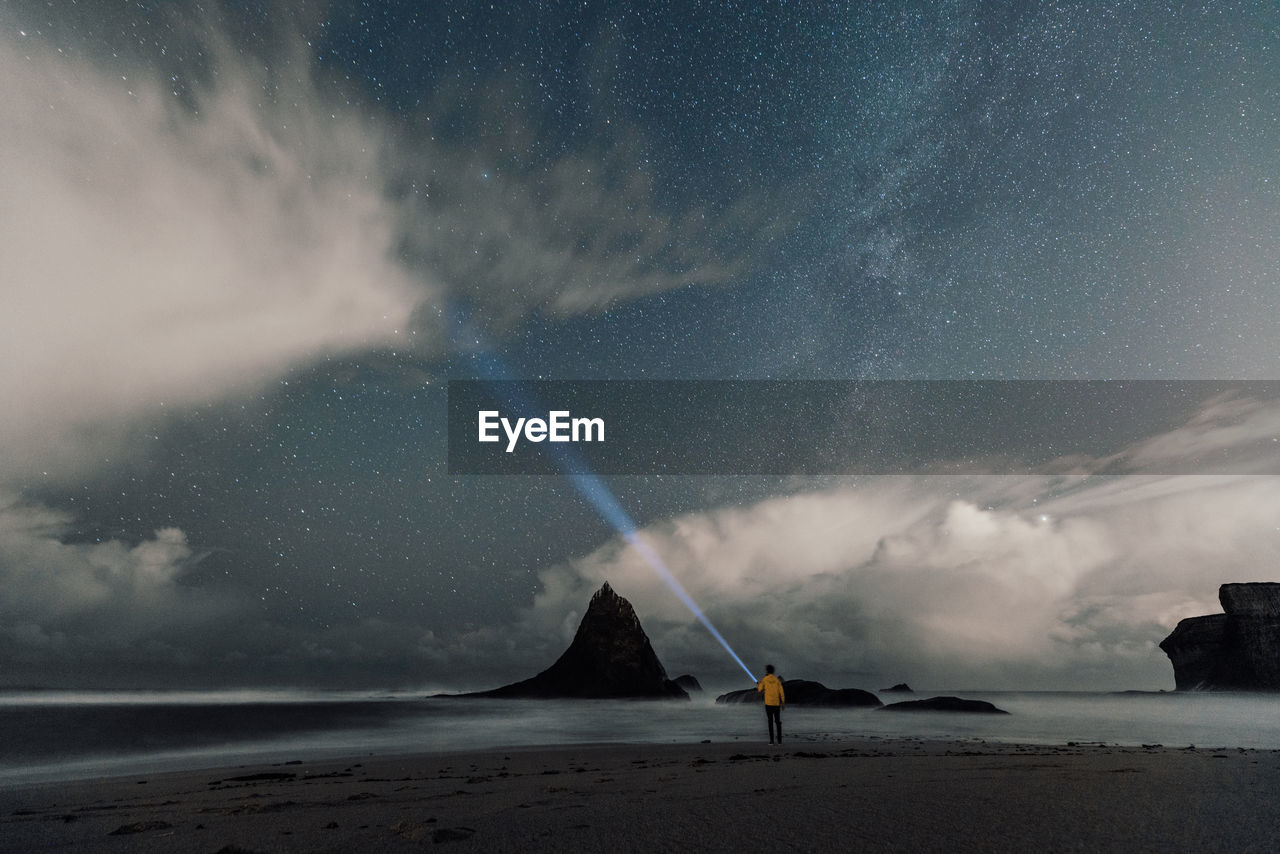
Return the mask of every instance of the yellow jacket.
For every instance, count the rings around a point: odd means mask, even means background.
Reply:
[[[779,706],[785,705],[785,695],[782,682],[775,674],[768,674],[757,684],[757,691],[764,693],[764,705]]]

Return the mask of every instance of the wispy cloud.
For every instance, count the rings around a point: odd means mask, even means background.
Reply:
[[[1151,438],[1127,450],[1121,458],[1124,464],[1136,470],[1157,470],[1172,465],[1180,465],[1188,470],[1235,471],[1246,473],[1253,471],[1276,471],[1276,462],[1280,457],[1280,402],[1227,392],[1209,401],[1186,423],[1177,429]]]
[[[207,71],[185,77],[180,87],[151,70],[64,54],[32,34],[0,36],[0,71],[7,82],[0,115],[0,251],[5,260],[5,311],[0,314],[0,392],[10,404],[0,416],[0,441],[10,448],[0,478],[29,475],[56,457],[64,469],[99,459],[120,443],[112,428],[166,405],[208,401],[257,387],[329,354],[395,347],[437,354],[449,345],[442,326],[451,300],[468,305],[473,323],[504,330],[529,313],[568,314],[598,311],[620,300],[691,285],[723,284],[746,271],[771,230],[758,199],[739,198],[710,209],[669,208],[661,200],[635,128],[602,130],[588,147],[537,155],[534,136],[436,138],[430,113],[460,110],[475,127],[537,125],[537,111],[492,94],[468,96],[443,87],[417,115],[397,116],[366,105],[319,70],[299,39],[286,39],[266,58],[232,48],[214,27],[199,30]]]
[[[305,75],[268,92],[244,69],[224,64],[212,87],[193,93],[194,105],[183,103],[151,79],[112,79],[90,64],[66,57],[31,39],[20,45],[0,40],[0,69],[8,83],[0,109],[0,253],[5,259],[5,310],[0,316],[0,392],[11,404],[0,418],[0,441],[19,452],[5,459],[38,459],[66,451],[77,430],[131,416],[161,402],[185,404],[252,387],[328,352],[405,342],[410,311],[431,290],[391,258],[399,223],[383,192],[384,141],[377,128],[330,104]]]
[[[405,235],[406,252],[479,312],[477,320],[502,330],[532,311],[559,316],[596,312],[620,301],[690,286],[727,284],[747,272],[781,225],[768,214],[765,199],[748,194],[718,207],[669,208],[660,201],[656,174],[644,155],[638,129],[622,126],[602,128],[590,147],[547,158],[537,156],[531,141],[476,138],[465,150],[435,141],[424,128],[413,144],[412,162],[404,165],[401,180],[414,188],[407,198],[412,226]],[[507,104],[478,98],[475,109],[508,126],[528,119]]]

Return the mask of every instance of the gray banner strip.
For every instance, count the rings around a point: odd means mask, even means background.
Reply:
[[[1104,474],[1280,474],[1280,381],[515,381],[454,380],[449,382],[448,467],[450,474],[750,475],[1099,473]]]

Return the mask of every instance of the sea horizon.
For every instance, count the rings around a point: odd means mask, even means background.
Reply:
[[[716,693],[704,692],[687,701],[583,700],[502,700],[425,695],[420,692],[283,690],[124,692],[23,691],[0,690],[0,751],[7,759],[0,771],[0,786],[222,767],[250,763],[303,763],[341,757],[537,748],[590,743],[650,743],[757,742],[766,739],[758,706],[715,704]],[[921,740],[1053,744],[1159,745],[1179,748],[1280,750],[1280,716],[1273,714],[1280,697],[1270,694],[1226,692],[921,689],[909,694],[884,692],[884,703],[947,695],[986,700],[1011,714],[895,713],[872,709],[787,707],[784,718],[789,743],[799,746],[865,739],[913,738]]]

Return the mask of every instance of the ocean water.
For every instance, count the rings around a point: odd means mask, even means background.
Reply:
[[[614,742],[672,743],[729,742],[757,743],[767,736],[760,706],[716,705],[710,695],[687,702],[605,701],[530,701],[278,693],[222,695],[196,694],[70,694],[41,692],[0,695],[0,785],[266,762],[304,761],[345,756]],[[936,692],[882,696],[886,702],[949,694],[991,701],[1010,715],[881,712],[867,709],[809,709],[791,706],[783,713],[788,740],[796,745],[872,737],[910,737],[1050,744],[1081,743],[1280,749],[1280,695],[1241,694]]]

